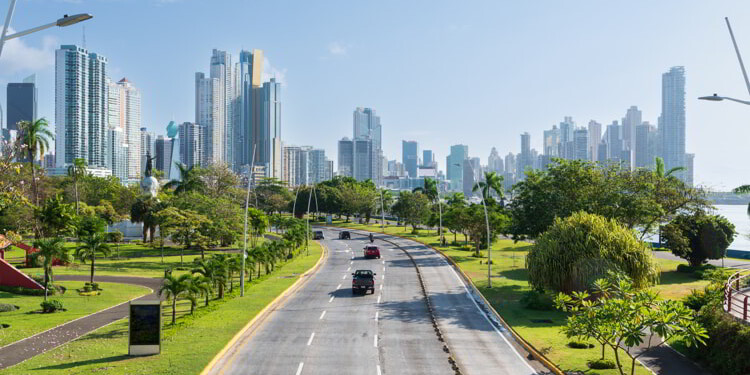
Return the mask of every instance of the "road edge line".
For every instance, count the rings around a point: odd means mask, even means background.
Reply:
[[[204,368],[199,375],[208,375],[221,358],[237,343],[241,337],[255,325],[262,323],[270,315],[268,311],[286,301],[281,300],[288,297],[299,289],[305,283],[309,280],[311,275],[315,274],[320,268],[323,262],[328,256],[328,250],[326,246],[319,242],[323,251],[317,262],[313,267],[303,274],[291,285],[283,291],[259,312],[239,331],[233,337],[214,357]]]

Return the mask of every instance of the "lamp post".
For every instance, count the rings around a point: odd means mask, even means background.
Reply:
[[[486,225],[488,245],[488,275],[487,273],[488,281],[488,288],[492,288],[491,275],[491,268],[492,264],[491,253],[491,242],[489,222],[487,209],[483,194],[480,188],[480,196],[484,211]],[[474,176],[474,180],[475,184],[478,184],[477,174],[472,164],[472,173]],[[461,164],[455,164],[453,165],[461,167]]]
[[[60,27],[64,27],[68,26],[93,18],[93,16],[87,13],[78,14],[70,16],[66,15],[59,19],[53,22],[9,35],[6,34],[13,16],[15,8],[16,0],[10,0],[10,4],[0,38],[0,57],[2,52],[5,41],[27,35],[39,31],[56,26]]]
[[[750,81],[747,74],[741,55],[738,48],[734,34],[727,16],[725,19],[730,35],[733,45],[735,51],[739,62],[742,74],[749,94],[750,94]],[[715,93],[712,95],[699,97],[700,100],[715,101],[719,101],[728,100],[747,105],[750,105],[750,101],[742,100],[724,96],[721,96]]]
[[[307,239],[309,236],[309,228],[310,230],[309,222],[310,206],[312,199],[312,195],[314,194],[315,190],[315,184],[313,184],[312,188],[309,194],[308,201],[306,216],[307,221],[306,222],[307,229],[306,234],[306,252],[308,256],[309,254],[309,248]]]
[[[384,234],[385,233],[384,228],[385,223],[384,212],[384,200],[383,193],[382,189],[380,189],[381,205],[381,230]]]
[[[247,256],[247,240],[248,220],[249,200],[251,183],[253,175],[253,169],[255,154],[255,146],[253,146],[253,153],[250,168],[250,172],[248,175],[248,181],[246,197],[245,215],[244,222],[244,242],[242,258],[241,277],[240,294],[243,298],[245,289],[244,286],[246,260]],[[257,209],[257,202],[256,207]]]

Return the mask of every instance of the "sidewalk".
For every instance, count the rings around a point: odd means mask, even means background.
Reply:
[[[27,338],[0,348],[0,370],[12,366],[64,344],[99,328],[128,316],[130,305],[126,302],[69,322]],[[103,276],[97,276],[95,281],[131,284],[143,286],[151,289],[152,293],[139,298],[137,300],[152,299],[159,299],[157,293],[162,283],[161,279],[137,277]],[[55,278],[62,281],[89,281],[89,275],[60,275]]]

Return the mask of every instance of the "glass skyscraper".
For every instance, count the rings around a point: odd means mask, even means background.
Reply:
[[[685,130],[686,126],[685,107],[685,72],[684,67],[678,66],[672,68],[667,72],[662,75],[662,110],[660,126],[661,144],[661,151],[665,166],[665,171],[677,167],[687,167],[685,157]],[[683,171],[678,171],[675,175],[686,182],[686,173]]]

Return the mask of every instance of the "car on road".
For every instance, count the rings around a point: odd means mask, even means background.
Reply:
[[[316,240],[320,240],[324,239],[324,236],[322,231],[314,231],[313,235],[313,239]]]
[[[368,245],[364,247],[364,257],[367,259],[377,258],[379,259],[381,258],[380,251],[378,246],[370,245]]]
[[[351,235],[349,231],[343,231],[339,233],[339,239],[351,239]]]
[[[371,270],[356,270],[352,275],[352,293],[355,294],[359,292],[365,294],[370,290],[374,295],[375,285],[375,277],[376,273]]]

